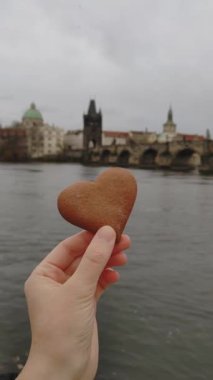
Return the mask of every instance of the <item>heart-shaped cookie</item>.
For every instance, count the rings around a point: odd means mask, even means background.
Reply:
[[[137,190],[136,180],[129,170],[121,168],[110,168],[101,173],[96,179],[95,181],[86,181],[78,182],[70,186],[61,192],[58,198],[58,209],[62,216],[69,222],[77,226],[94,233],[101,227],[105,225],[110,225],[116,232],[117,241],[119,241],[133,207],[136,198]]]

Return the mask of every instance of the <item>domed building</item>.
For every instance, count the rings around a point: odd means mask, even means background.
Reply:
[[[22,118],[22,121],[25,126],[29,126],[42,125],[43,123],[43,118],[41,113],[36,107],[35,103],[31,103],[30,107],[31,108],[27,109]]]
[[[28,146],[28,153],[30,158],[35,159],[53,159],[57,157],[63,151],[64,143],[64,129],[60,128],[53,125],[50,125],[44,122],[43,117],[40,111],[36,107],[35,103],[31,103],[30,107],[26,111],[23,115],[22,120],[22,125],[26,130],[27,134]]]

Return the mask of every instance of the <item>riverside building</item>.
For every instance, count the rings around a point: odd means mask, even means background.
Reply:
[[[31,103],[30,107],[24,114],[22,120],[22,127],[26,129],[28,146],[28,155],[30,159],[52,158],[56,157],[63,152],[64,144],[64,129],[60,128],[53,125],[50,125],[44,122],[43,117],[40,111],[36,107],[35,103]]]

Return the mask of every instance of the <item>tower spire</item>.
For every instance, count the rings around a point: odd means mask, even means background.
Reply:
[[[176,125],[173,120],[173,113],[171,105],[170,106],[168,111],[167,120],[164,124],[163,127],[163,133],[173,135],[177,134],[176,133]]]
[[[97,111],[96,113],[96,106],[95,101],[96,100],[92,99],[91,98],[88,110],[88,114],[91,115],[96,115]]]
[[[168,113],[168,122],[173,122],[173,113],[171,105],[170,105]]]

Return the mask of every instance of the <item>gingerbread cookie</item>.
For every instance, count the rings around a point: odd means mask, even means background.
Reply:
[[[117,241],[119,241],[133,207],[136,198],[137,190],[136,180],[129,170],[121,168],[109,168],[96,177],[96,181],[87,181],[77,182],[67,188],[61,192],[58,198],[58,209],[62,216],[69,222],[77,226],[94,233],[101,227],[105,225],[110,225],[116,232]]]

